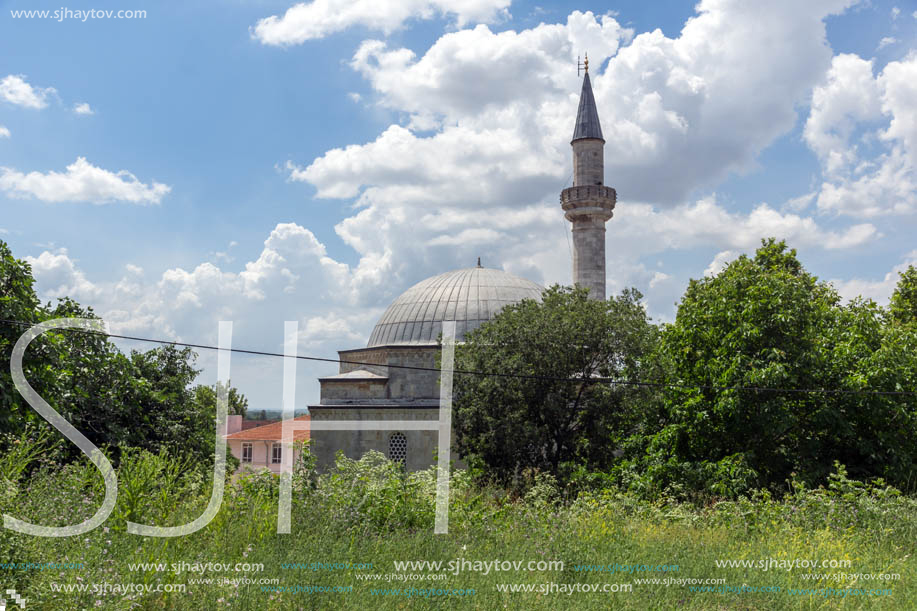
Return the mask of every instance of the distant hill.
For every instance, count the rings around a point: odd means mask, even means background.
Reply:
[[[248,409],[244,418],[244,420],[251,421],[277,421],[282,419],[282,410],[256,410]],[[295,410],[294,411],[294,417],[308,414],[308,408],[300,408]]]

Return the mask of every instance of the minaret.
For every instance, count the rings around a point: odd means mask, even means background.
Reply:
[[[612,216],[616,201],[616,191],[604,185],[604,141],[589,77],[587,56],[585,60],[585,73],[573,137],[571,143],[573,151],[573,186],[562,191],[560,200],[566,219],[572,223],[573,243],[573,279],[575,285],[588,288],[590,298],[605,300],[605,224]]]

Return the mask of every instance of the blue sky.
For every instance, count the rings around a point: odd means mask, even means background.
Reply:
[[[901,269],[917,260],[917,162],[917,3],[840,0],[749,2],[734,0],[557,3],[502,0],[318,0],[298,6],[289,1],[164,3],[0,1],[0,237],[32,264],[44,299],[68,295],[96,309],[116,332],[215,343],[218,319],[235,320],[235,346],[279,351],[284,320],[300,321],[299,353],[325,356],[364,344],[383,307],[409,286],[430,275],[474,264],[475,259],[545,284],[571,282],[567,230],[556,199],[571,173],[569,142],[579,89],[574,58],[588,51],[606,143],[606,182],[618,190],[618,208],[608,227],[608,289],[639,288],[654,319],[669,321],[688,280],[713,272],[769,235],[788,239],[809,269],[850,297],[860,294],[885,302]],[[232,377],[258,408],[277,408],[280,395],[280,363],[239,357]],[[13,17],[13,10],[146,10],[143,19]],[[300,365],[299,406],[317,400],[316,376],[334,373],[333,365]],[[201,354],[204,381],[213,379],[212,356]]]

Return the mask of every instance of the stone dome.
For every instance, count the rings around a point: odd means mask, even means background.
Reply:
[[[389,306],[374,328],[367,347],[398,345],[429,345],[436,344],[444,320],[456,320],[456,339],[462,339],[465,333],[478,327],[484,322],[493,318],[504,306],[515,303],[527,298],[540,301],[543,288],[538,284],[497,269],[476,267],[447,272],[424,280],[408,289]]]

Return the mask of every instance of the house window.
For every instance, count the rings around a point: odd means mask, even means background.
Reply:
[[[250,442],[242,442],[242,456],[241,461],[244,463],[251,463],[253,454],[253,444]]]
[[[389,443],[389,457],[392,461],[397,462],[404,463],[407,451],[407,441],[405,435],[400,432],[395,432],[390,436]]]
[[[272,458],[271,460],[272,464],[277,464],[281,463],[282,459],[282,443],[276,442],[272,444]]]

